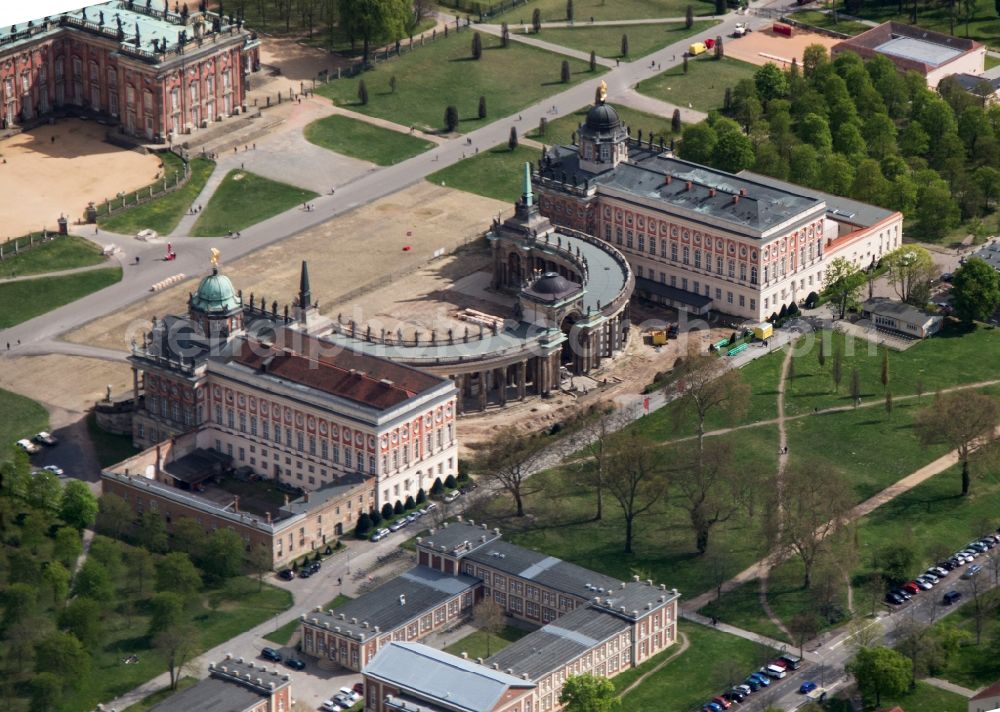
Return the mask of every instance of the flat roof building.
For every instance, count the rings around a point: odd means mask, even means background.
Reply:
[[[288,674],[227,655],[225,659],[209,666],[209,677],[149,708],[149,712],[290,712],[292,703],[291,688],[291,679]]]
[[[890,331],[912,338],[926,338],[938,332],[943,324],[944,317],[938,314],[932,314],[908,304],[885,298],[873,298],[864,302],[861,307],[862,316],[871,320],[872,325],[877,329]]]
[[[925,78],[929,87],[935,88],[943,78],[953,74],[981,75],[985,68],[985,46],[978,42],[896,22],[887,22],[837,44],[830,50],[833,57],[845,51],[854,52],[866,60],[880,54],[892,61],[901,72],[916,71]]]

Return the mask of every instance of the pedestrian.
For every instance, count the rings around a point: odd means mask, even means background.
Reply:
[[[234,154],[238,152],[238,147],[236,146],[233,147],[234,153]]]
[[[520,114],[519,113],[518,118],[519,121],[522,120],[522,115]]]
[[[477,146],[475,149],[475,154],[478,154],[479,153],[479,149]]]
[[[97,235],[98,235],[98,226],[95,225],[94,234]]]
[[[245,165],[242,161],[241,163],[241,169],[242,171],[245,167]]]
[[[256,144],[254,142],[252,145],[252,148],[255,152],[256,148]]]
[[[10,349],[10,342],[7,342],[6,345],[7,350],[9,351]]]
[[[620,66],[620,59],[616,58],[616,67]]]
[[[55,135],[52,135],[51,138],[51,143],[55,143],[56,138]]]
[[[340,577],[338,577],[338,580],[337,585],[340,586],[342,585],[342,578]]]

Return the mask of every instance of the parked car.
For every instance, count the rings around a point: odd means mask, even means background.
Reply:
[[[781,679],[786,676],[786,672],[784,668],[772,664],[762,668],[762,672],[773,678],[777,679]]]
[[[16,442],[17,446],[30,455],[38,453],[41,449],[39,446],[27,439],[21,439]]]
[[[306,668],[306,663],[300,659],[294,658],[287,658],[285,661],[285,665],[293,669],[298,670],[302,670]]]
[[[386,528],[382,528],[377,530],[371,535],[370,540],[372,542],[377,542],[383,539],[390,534],[390,530]]]
[[[345,709],[349,709],[354,704],[354,700],[350,697],[341,693],[337,693],[333,698],[334,702],[341,707]]]
[[[409,514],[406,518],[406,522],[408,523],[412,523],[416,521],[419,517],[420,515],[416,512]]]
[[[356,693],[360,698],[364,693],[364,685],[362,682],[358,682],[352,687],[352,691]]]
[[[282,657],[279,652],[272,648],[268,647],[263,647],[259,656],[265,659],[275,662],[282,662]]]
[[[60,476],[64,475],[64,470],[56,465],[47,465],[43,467],[43,471],[44,470],[54,474]]]
[[[450,503],[456,500],[460,495],[458,491],[452,491],[445,495],[443,499],[444,503]]]
[[[908,600],[912,598],[912,594],[907,590],[900,587],[892,590],[892,592],[898,595],[904,599],[904,600]]]
[[[401,519],[391,524],[390,524],[388,528],[390,532],[394,532],[399,530],[407,526],[408,522],[406,519]]]
[[[941,280],[948,283],[952,282],[953,278],[953,272],[945,272],[941,274]]]
[[[314,573],[312,569],[308,567],[303,567],[299,569],[298,574],[299,578],[303,578],[303,579],[311,577]]]
[[[741,703],[747,696],[743,691],[737,688],[733,688],[723,693],[723,699],[730,701],[730,705],[733,702]]]
[[[753,677],[748,677],[744,683],[754,692],[758,691],[762,686],[758,679]]]
[[[932,577],[928,575],[921,575],[914,580],[920,585],[923,590],[928,590],[934,586],[937,582],[937,579]]]
[[[361,693],[354,690],[354,689],[346,687],[339,688],[338,694],[342,695],[351,700],[352,704],[357,702],[361,697]]]
[[[749,677],[750,677],[756,680],[761,686],[766,687],[770,685],[771,681],[769,677],[765,674],[761,672],[756,671],[751,673]]]
[[[59,441],[49,433],[45,431],[41,431],[34,436],[33,440],[38,443],[51,446],[56,445]]]
[[[278,573],[278,577],[283,580],[288,581],[294,580],[295,576],[295,572],[291,569],[283,569]]]
[[[954,590],[952,590],[945,593],[942,599],[942,605],[951,605],[960,600],[962,596],[961,592]]]
[[[339,705],[332,699],[326,700],[322,703],[321,708],[324,712],[342,712],[343,708]]]
[[[985,544],[980,541],[974,541],[967,545],[967,549],[971,549],[980,553],[984,553],[988,548]]]
[[[936,565],[928,569],[927,573],[932,574],[940,580],[947,576],[949,570],[941,566]]]
[[[786,670],[790,667],[787,661],[780,657],[777,658],[772,660],[770,664],[781,668]]]
[[[796,670],[801,666],[802,658],[791,653],[783,653],[779,658],[787,664],[787,669]]]
[[[955,567],[955,563],[950,559],[938,562],[937,566],[947,572],[952,571]]]
[[[798,690],[800,694],[807,694],[811,692],[817,688],[817,684],[812,681],[804,681],[800,686]]]
[[[428,513],[437,509],[438,505],[434,502],[428,502],[424,509]]]
[[[983,567],[978,564],[970,565],[962,575],[962,579],[970,579],[977,575],[981,571]]]
[[[906,601],[901,595],[894,591],[890,591],[885,594],[885,601],[890,604],[896,605],[900,605]]]
[[[752,691],[750,687],[744,684],[738,684],[734,686],[733,690],[741,692],[746,696],[750,695]]]
[[[921,589],[920,586],[913,581],[903,584],[902,589],[909,592],[910,594],[914,595],[919,593]]]
[[[706,702],[702,707],[702,712],[723,712],[723,708],[716,703],[712,702]]]

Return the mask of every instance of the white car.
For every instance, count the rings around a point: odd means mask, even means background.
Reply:
[[[459,494],[457,490],[447,493],[442,500],[446,503],[450,503],[454,501],[458,498]]]
[[[58,441],[56,438],[49,433],[45,431],[41,431],[34,436],[33,440],[37,443],[48,445],[56,445]]]
[[[741,22],[737,23],[732,33],[732,36],[737,38],[742,37],[748,32],[748,28],[747,23]]]
[[[786,670],[776,665],[770,664],[760,670],[770,677],[777,679],[782,679],[787,675]]]
[[[343,708],[334,701],[335,700],[330,699],[323,702],[320,708],[325,712],[342,712]]]
[[[64,475],[64,470],[56,465],[48,465],[43,467],[44,470],[54,474],[60,476]]]
[[[141,241],[147,241],[152,240],[158,237],[158,233],[151,229],[145,229],[138,232],[135,237]]]
[[[22,449],[25,452],[29,454],[34,454],[39,453],[41,449],[39,446],[27,439],[21,439],[16,442],[16,445]]]
[[[338,695],[342,695],[352,701],[352,704],[357,702],[362,697],[356,692],[350,688],[346,687],[341,687],[338,692]]]

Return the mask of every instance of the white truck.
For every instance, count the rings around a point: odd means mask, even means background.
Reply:
[[[746,22],[741,22],[737,23],[731,35],[732,37],[737,38],[742,37],[750,31]]]

